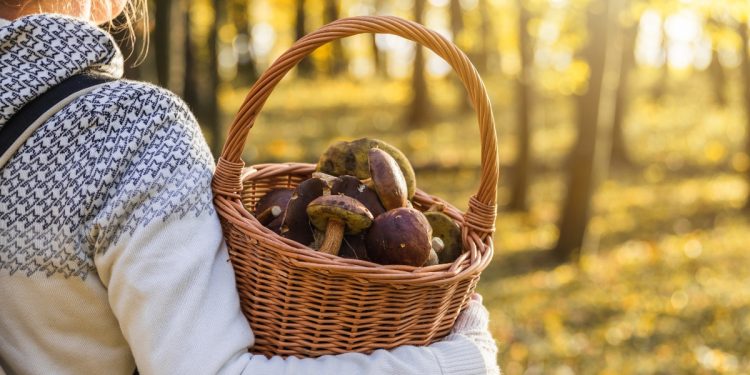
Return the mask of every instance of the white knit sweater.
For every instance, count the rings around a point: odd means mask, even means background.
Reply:
[[[171,93],[144,83],[118,80],[82,96],[47,120],[0,170],[0,372],[11,374],[132,374],[136,364],[141,374],[271,374],[294,373],[317,374],[471,374],[487,372],[476,342],[458,333],[428,347],[403,347],[390,351],[379,350],[370,355],[348,354],[311,359],[269,358],[247,354],[254,337],[240,310],[232,270],[212,202],[210,184],[214,163],[196,122],[186,105]],[[34,15],[0,26],[0,128],[25,104],[65,78],[85,70],[121,77],[123,59],[109,34],[89,23],[60,16]]]

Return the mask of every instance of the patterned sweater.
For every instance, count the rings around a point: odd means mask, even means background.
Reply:
[[[193,116],[184,103],[172,94],[149,84],[120,80],[103,85],[73,101],[46,121],[0,169],[0,373],[15,374],[132,374],[136,364],[141,374],[239,374],[324,373],[463,374],[486,372],[477,344],[459,333],[428,347],[405,346],[391,351],[380,350],[370,355],[348,354],[310,359],[267,358],[246,352],[254,344],[251,329],[241,314],[233,274],[212,200],[210,185],[214,162]],[[85,70],[120,77],[122,73],[122,56],[108,33],[84,21],[53,15],[33,15],[0,26],[0,129],[22,106],[66,78]]]

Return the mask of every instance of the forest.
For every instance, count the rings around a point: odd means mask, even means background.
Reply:
[[[134,23],[135,41],[120,31],[128,78],[152,82],[180,95],[195,113],[214,155],[219,155],[234,114],[257,77],[297,39],[336,19],[364,15],[396,15],[425,25],[457,44],[471,58],[490,94],[499,138],[500,173],[494,259],[483,275],[478,287],[491,314],[491,329],[500,349],[498,360],[505,374],[750,374],[750,160],[750,54],[748,41],[750,5],[746,0],[188,0],[150,0],[148,21]],[[419,187],[464,209],[478,185],[480,155],[478,122],[465,90],[450,67],[434,53],[392,35],[358,35],[323,46],[305,59],[278,86],[263,109],[244,150],[246,164],[289,161],[314,162],[329,143],[368,136],[383,139],[402,149],[414,165]]]

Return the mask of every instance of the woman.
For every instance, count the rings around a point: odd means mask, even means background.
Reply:
[[[476,297],[462,314],[449,337],[427,347],[404,346],[390,351],[380,350],[368,355],[354,353],[310,359],[253,356],[246,351],[253,345],[253,335],[240,310],[233,274],[209,189],[214,163],[194,117],[184,103],[173,94],[147,84],[117,79],[97,87],[54,112],[0,168],[0,369],[10,374],[132,374],[136,366],[141,374],[233,374],[326,373],[457,374],[498,373],[495,344],[487,330],[487,312]],[[109,22],[126,8],[128,0],[0,0],[0,117],[0,129],[27,104],[67,78],[83,72],[121,77],[123,59],[111,36],[95,25]]]

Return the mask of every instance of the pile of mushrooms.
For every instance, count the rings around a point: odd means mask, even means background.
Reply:
[[[259,200],[252,211],[259,222],[280,235],[322,252],[343,257],[366,260],[385,265],[396,264],[420,267],[453,262],[461,253],[461,235],[458,225],[442,212],[442,206],[434,206],[424,213],[412,207],[411,201],[417,188],[413,169],[401,151],[380,140],[364,138],[349,142],[340,142],[330,146],[322,156],[311,178],[302,182],[294,189],[273,189]]]

